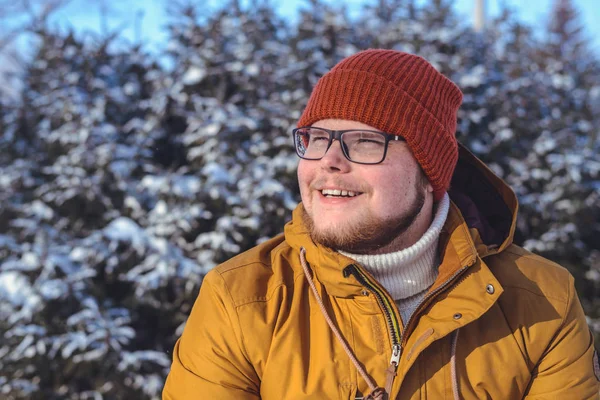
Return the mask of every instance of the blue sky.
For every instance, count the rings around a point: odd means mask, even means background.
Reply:
[[[152,50],[164,45],[165,39],[164,27],[168,18],[165,11],[165,4],[167,0],[154,1],[140,0],[131,0],[127,2],[106,0],[110,10],[109,27],[112,29],[124,25],[123,36],[130,40],[134,40],[135,36],[134,22],[138,13],[143,13],[143,17],[140,27],[141,38]],[[85,29],[100,32],[99,2],[90,2],[83,0],[72,0],[67,6],[55,15],[54,21],[63,26],[69,25],[74,26],[76,30]],[[501,3],[506,4],[518,11],[519,18],[536,27],[545,27],[550,10],[555,0],[487,0],[487,15],[497,15]],[[573,0],[579,10],[588,35],[592,40],[593,49],[600,53],[600,0]],[[286,0],[278,4],[277,8],[282,15],[292,17],[296,14],[298,7],[307,4],[307,0]],[[472,8],[475,0],[456,0],[456,10],[470,20]],[[344,0],[350,10],[358,8],[365,1],[357,0]],[[218,4],[214,0],[210,4]]]

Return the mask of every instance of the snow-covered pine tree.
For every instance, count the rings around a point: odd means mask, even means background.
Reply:
[[[294,175],[296,161],[288,132],[292,123],[288,108],[280,101],[282,96],[290,96],[286,79],[289,70],[286,31],[284,23],[269,6],[263,5],[243,9],[239,2],[232,1],[208,16],[200,10],[190,7],[179,10],[173,17],[175,21],[169,28],[170,36],[169,53],[175,69],[168,78],[170,82],[169,100],[173,106],[170,112],[182,121],[181,141],[184,145],[187,162],[186,168],[175,172],[195,177],[198,187],[193,206],[199,210],[198,220],[192,232],[181,239],[204,267],[209,268],[254,245],[259,241],[279,233],[295,204]],[[168,214],[189,213],[189,199],[174,200],[167,203]]]
[[[110,50],[114,37],[99,41],[78,39],[75,35],[41,30],[39,51],[26,72],[20,115],[9,144],[16,155],[3,169],[2,193],[8,193],[5,205],[10,220],[2,226],[0,277],[1,328],[3,339],[0,349],[0,389],[4,398],[107,398],[158,396],[170,361],[162,344],[166,334],[157,329],[153,315],[170,315],[151,301],[151,296],[139,297],[139,290],[148,286],[142,279],[133,279],[131,271],[142,268],[145,263],[159,269],[162,262],[197,273],[199,269],[171,245],[148,236],[127,214],[140,171],[152,166],[152,153],[123,127],[133,119],[152,120],[148,103],[154,73],[159,71],[139,49]],[[170,332],[175,329],[165,320],[163,326]]]

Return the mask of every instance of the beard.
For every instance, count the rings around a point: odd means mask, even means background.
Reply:
[[[428,179],[422,174],[415,184],[415,198],[405,212],[392,218],[381,218],[371,215],[369,211],[364,211],[360,217],[358,222],[350,223],[346,226],[329,229],[317,229],[311,216],[304,209],[303,216],[303,221],[309,232],[312,240],[325,246],[340,251],[356,254],[367,254],[374,253],[390,244],[410,227],[420,213],[425,203],[425,189]]]

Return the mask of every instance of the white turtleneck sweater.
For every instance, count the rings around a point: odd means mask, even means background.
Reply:
[[[449,205],[449,197],[446,192],[439,202],[434,218],[429,228],[419,240],[411,246],[397,252],[375,255],[369,255],[353,254],[340,251],[340,253],[355,260],[366,268],[382,285],[390,293],[397,305],[404,325],[408,322],[411,316],[437,277],[439,262],[438,247],[439,235],[448,215]]]

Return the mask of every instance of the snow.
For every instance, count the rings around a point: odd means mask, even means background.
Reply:
[[[43,282],[39,287],[39,291],[41,295],[46,301],[56,299],[61,297],[68,292],[69,288],[68,284],[64,280],[58,279],[51,279]]]
[[[148,350],[143,351],[139,351],[131,352],[126,351],[122,353],[122,358],[117,368],[123,371],[132,368],[139,369],[139,367],[145,363],[150,362],[154,363],[166,368],[171,365],[171,361],[168,356],[161,352],[154,351]]]
[[[119,217],[111,222],[108,226],[103,229],[104,235],[111,240],[129,242],[130,244],[140,252],[146,240],[144,230],[137,225],[134,221],[126,217]]]
[[[197,66],[191,66],[182,77],[182,82],[186,85],[193,85],[199,83],[207,75],[205,69]]]
[[[36,306],[39,305],[40,299],[35,292],[26,276],[17,271],[8,271],[0,273],[0,299],[6,300],[14,307],[22,307],[22,312],[26,312],[30,316]]]
[[[197,194],[202,188],[201,181],[199,177],[193,176],[181,176],[174,179],[172,190],[174,194],[186,198],[194,198]]]
[[[216,162],[210,162],[201,171],[202,175],[207,176],[207,183],[211,185],[215,185],[234,182],[232,178],[228,171]]]
[[[498,141],[507,141],[513,139],[514,133],[512,129],[505,128],[497,132],[496,137]]]
[[[9,330],[4,333],[4,337],[8,339],[14,336],[22,336],[31,335],[42,336],[46,335],[47,331],[44,327],[37,325],[18,325],[13,328]]]
[[[485,67],[482,65],[478,65],[468,74],[462,75],[458,83],[459,87],[464,88],[481,86],[485,79]]]
[[[26,335],[18,346],[14,349],[12,353],[9,357],[13,360],[16,360],[22,357],[31,358],[35,353],[35,347],[31,345],[33,344],[35,339],[33,335]]]
[[[53,210],[44,203],[38,200],[34,200],[31,204],[31,210],[33,215],[43,220],[51,220],[55,215]]]
[[[166,177],[162,177],[150,175],[147,175],[141,180],[140,185],[142,188],[150,190],[152,192],[158,192],[165,188],[168,182]]]

